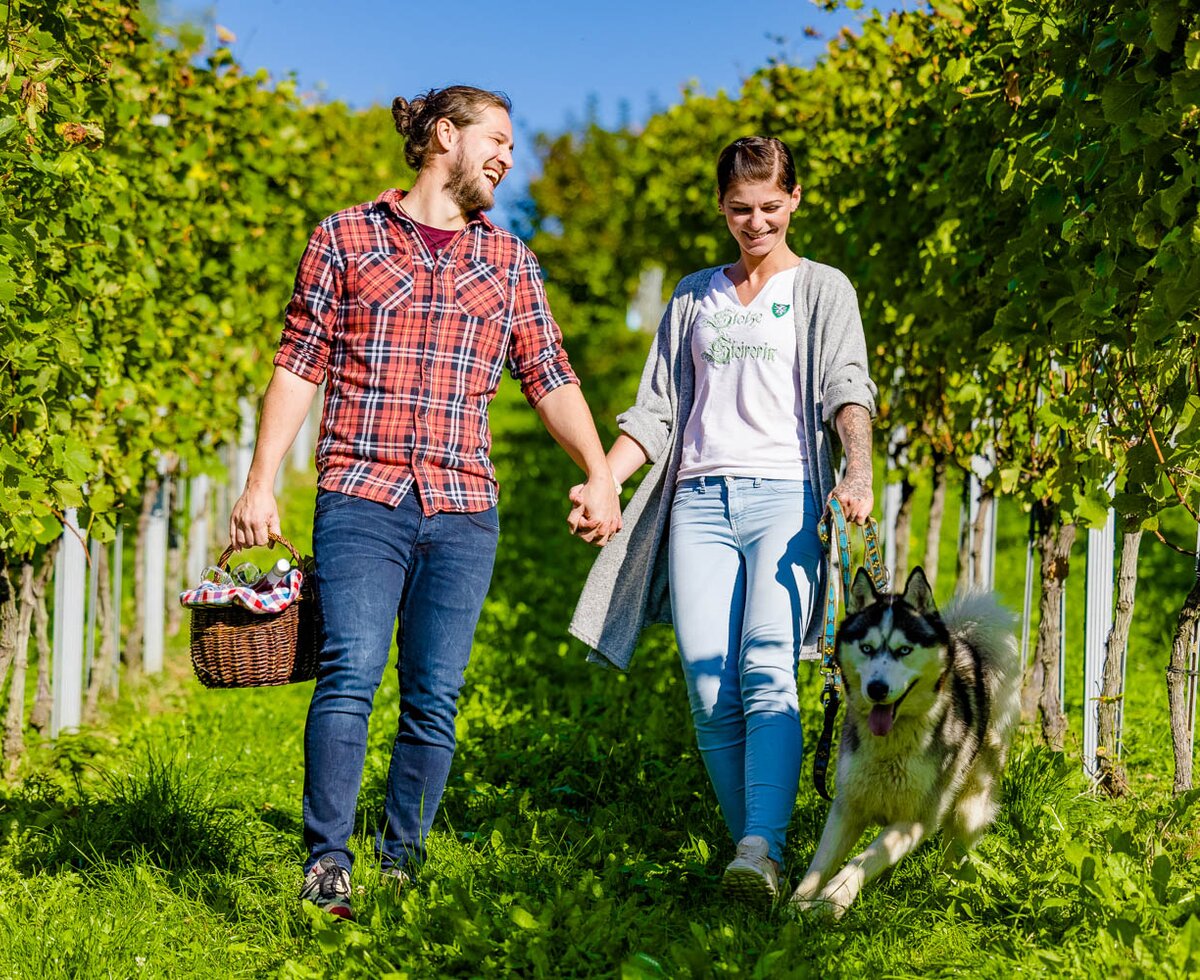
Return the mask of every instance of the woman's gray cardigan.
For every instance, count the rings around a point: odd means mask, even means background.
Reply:
[[[601,551],[593,565],[570,624],[570,632],[592,648],[589,660],[627,670],[643,626],[672,621],[667,566],[670,509],[682,452],[681,434],[689,417],[693,401],[694,371],[689,334],[697,306],[707,292],[715,267],[690,274],[679,283],[663,317],[642,374],[635,405],[617,418],[619,427],[644,449],[652,466],[623,512],[623,528]],[[840,408],[848,402],[865,406],[874,415],[876,387],[868,377],[865,342],[855,291],[845,275],[831,267],[803,259],[797,271],[794,302],[801,404],[808,477],[822,503],[836,484],[830,438],[827,428]],[[815,659],[819,617],[814,617],[805,639],[802,659]]]

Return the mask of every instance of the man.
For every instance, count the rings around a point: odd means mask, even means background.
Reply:
[[[322,659],[305,729],[304,833],[308,854],[301,897],[336,915],[350,917],[350,838],[366,752],[368,719],[395,628],[399,655],[401,715],[388,773],[384,815],[375,843],[383,871],[402,886],[421,859],[454,754],[456,705],[479,613],[490,581],[499,528],[487,411],[506,362],[548,430],[588,475],[582,497],[591,522],[605,540],[621,527],[614,480],[545,298],[536,259],[521,241],[483,216],[512,163],[511,105],[504,95],[456,85],[392,106],[397,128],[406,138],[406,158],[419,173],[409,193],[388,189],[375,201],[336,213],[319,224],[301,260],[270,384],[265,394],[255,454],[244,491],[232,510],[230,531],[235,549],[262,544],[279,523],[272,487],[278,466],[295,436],[321,380],[326,383],[322,431],[317,451],[318,491],[314,524],[316,583],[324,627]]]

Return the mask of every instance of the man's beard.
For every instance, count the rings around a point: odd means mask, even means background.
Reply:
[[[484,178],[477,175],[473,177],[465,165],[461,152],[455,156],[444,187],[448,194],[464,215],[476,211],[486,211],[494,205],[494,194]]]

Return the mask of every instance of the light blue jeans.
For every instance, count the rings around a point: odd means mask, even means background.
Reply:
[[[678,483],[672,507],[669,544],[670,587],[675,630],[697,736],[697,742],[733,840],[756,834],[769,841],[771,858],[781,863],[786,833],[798,789],[802,751],[802,735],[797,702],[796,671],[800,648],[817,599],[822,552],[817,530],[819,509],[808,482],[720,476],[689,479]]]

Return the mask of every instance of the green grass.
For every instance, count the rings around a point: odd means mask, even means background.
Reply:
[[[183,640],[174,641],[165,678],[130,683],[98,729],[34,747],[20,782],[0,788],[0,978],[536,976],[742,977],[1186,977],[1200,971],[1200,846],[1194,795],[1173,802],[1162,674],[1173,612],[1190,569],[1148,545],[1130,662],[1126,744],[1135,797],[1115,803],[1089,795],[1074,752],[1055,758],[1022,732],[1007,775],[1005,811],[971,860],[953,874],[942,871],[936,847],[925,847],[877,884],[835,925],[732,909],[720,899],[719,874],[732,852],[696,751],[670,631],[650,631],[628,676],[591,668],[564,629],[593,552],[564,533],[562,498],[574,476],[528,410],[505,388],[494,411],[497,462],[503,486],[501,550],[461,703],[458,754],[419,885],[397,898],[379,885],[366,835],[355,840],[357,924],[334,923],[296,908],[301,846],[302,727],[311,685],[251,691],[206,691],[188,675]],[[397,719],[396,677],[389,670],[377,698],[357,823],[365,835],[380,811],[388,749]],[[791,829],[787,871],[793,882],[811,855],[827,811],[805,779]],[[1019,608],[1024,566],[1024,518],[1001,508],[999,588]],[[312,487],[302,479],[285,496],[285,530],[299,546],[308,544]],[[1069,669],[1080,671],[1082,561],[1077,561],[1069,606]],[[803,669],[803,711],[810,748],[818,726],[815,670]],[[1073,731],[1078,731],[1081,678],[1067,682]],[[943,583],[953,572],[952,542],[943,558]]]

